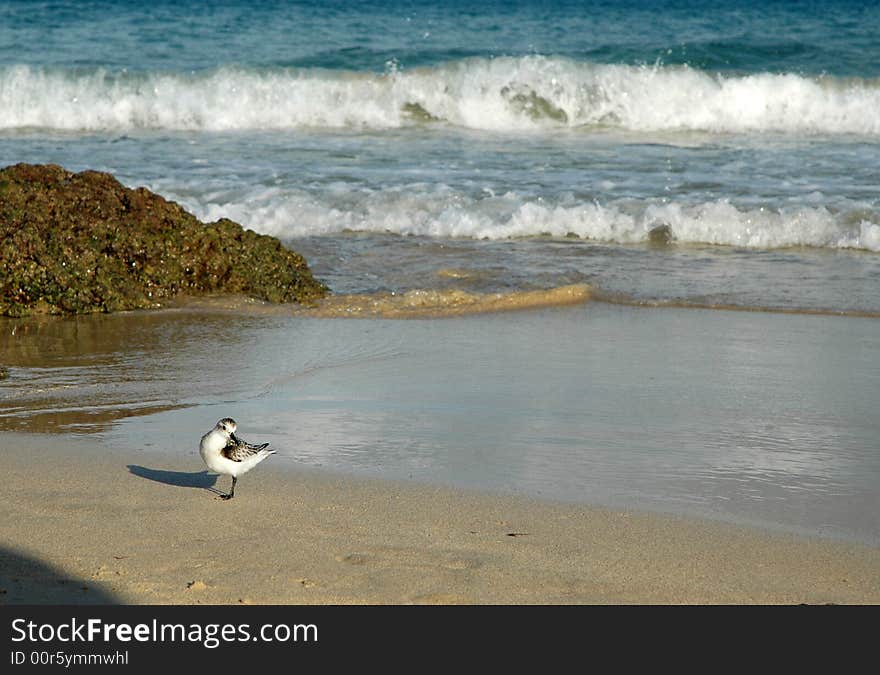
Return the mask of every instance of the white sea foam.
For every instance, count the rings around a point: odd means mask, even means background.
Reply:
[[[880,216],[857,208],[833,211],[823,206],[805,206],[786,208],[744,208],[722,199],[693,204],[673,202],[614,201],[604,204],[593,202],[552,204],[544,200],[525,199],[513,192],[493,197],[473,198],[444,187],[412,186],[408,189],[391,189],[347,197],[344,206],[325,194],[317,195],[300,190],[257,190],[228,201],[218,194],[210,201],[184,197],[179,199],[205,221],[227,216],[260,232],[287,238],[340,233],[347,230],[438,237],[454,237],[497,240],[539,236],[566,237],[573,236],[596,241],[629,244],[649,242],[652,231],[664,226],[675,242],[773,249],[796,246],[838,249],[859,249],[880,252]]]
[[[411,70],[394,68],[385,73],[297,69],[249,70],[226,67],[198,73],[139,73],[46,69],[23,66],[0,67],[0,129],[31,127],[79,131],[121,131],[137,129],[199,130],[280,129],[314,127],[387,129],[434,121],[467,128],[505,131],[602,126],[636,131],[695,130],[715,132],[763,132],[880,135],[880,82],[873,80],[806,77],[792,74],[760,74],[724,77],[685,67],[604,65],[531,55],[519,58],[471,59]]]

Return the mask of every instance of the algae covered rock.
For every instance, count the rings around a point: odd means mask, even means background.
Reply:
[[[36,311],[65,314],[153,307],[181,295],[242,294],[273,302],[311,303],[327,294],[326,287],[314,279],[304,259],[272,237],[255,233],[228,219],[205,224],[179,206],[143,188],[127,189],[109,174],[93,171],[72,173],[58,166],[20,164],[0,170],[0,315],[19,316]]]

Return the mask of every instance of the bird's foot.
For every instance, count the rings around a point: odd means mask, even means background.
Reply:
[[[220,494],[222,495],[218,495],[217,499],[221,499],[222,500],[227,501],[233,498],[234,495],[230,494]]]

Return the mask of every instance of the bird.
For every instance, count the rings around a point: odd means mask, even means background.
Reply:
[[[225,500],[233,499],[237,478],[247,472],[276,451],[267,449],[269,442],[257,445],[248,443],[235,435],[237,424],[232,418],[227,417],[219,420],[213,428],[201,438],[199,450],[202,458],[209,469],[214,472],[232,477],[232,484],[228,494],[220,494],[219,498]]]

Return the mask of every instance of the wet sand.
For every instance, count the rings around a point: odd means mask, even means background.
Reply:
[[[0,355],[9,377],[0,384],[0,451],[5,467],[0,513],[0,603],[695,603],[880,603],[880,550],[870,538],[876,532],[869,423],[852,400],[865,407],[877,375],[871,360],[877,332],[869,321],[683,310],[642,310],[595,305],[554,310],[423,321],[292,319],[288,309],[230,300],[172,310],[62,319],[5,320]],[[243,478],[231,503],[215,499],[230,479],[208,474],[195,450],[197,435],[227,413],[239,418],[245,439],[272,442],[280,453]],[[753,504],[766,504],[753,520],[718,523],[686,509],[681,516],[651,514],[648,490],[680,490],[696,504],[699,488],[726,507],[722,520]],[[839,522],[826,539],[788,530],[801,514],[809,524]],[[516,479],[537,487],[541,499],[501,495]],[[585,295],[561,288],[556,304],[587,301]],[[393,311],[420,306],[422,297],[389,300]],[[688,483],[680,471],[676,452],[698,472]],[[767,406],[775,416],[764,427],[750,420]],[[623,493],[624,505],[603,500],[602,488]],[[869,541],[840,538],[849,525]],[[619,457],[641,443],[643,452]]]
[[[164,604],[235,603],[868,603],[880,603],[880,549],[768,533],[713,522],[588,508],[385,481],[357,479],[318,470],[288,469],[268,461],[240,480],[234,501],[217,500],[216,489],[227,490],[229,478],[207,474],[196,455],[180,457],[109,449],[80,436],[6,433],[0,434],[5,464],[0,547],[0,597],[4,603],[70,603],[107,602]]]

